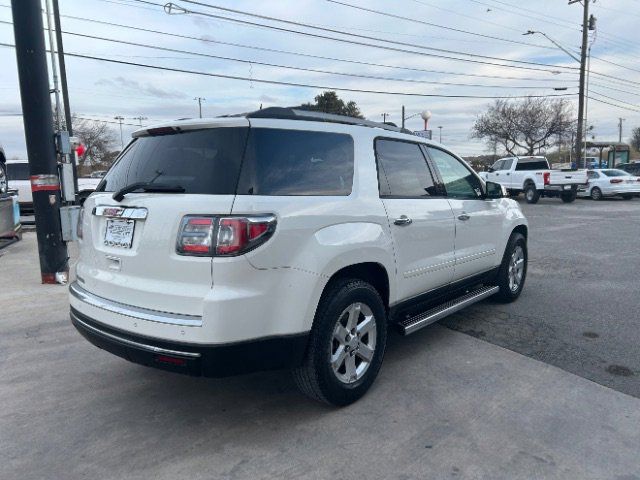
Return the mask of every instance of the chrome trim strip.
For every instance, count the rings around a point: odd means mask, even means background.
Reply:
[[[100,297],[89,292],[82,287],[77,282],[73,282],[69,288],[70,293],[79,300],[87,304],[103,310],[133,318],[147,321],[184,326],[197,327],[202,326],[202,317],[200,316],[164,312],[138,307],[132,306]]]
[[[443,309],[440,309],[435,311],[431,310],[415,317],[408,320],[406,324],[400,324],[403,334],[408,335],[439,320],[464,308],[496,293],[499,291],[499,287],[494,286],[492,287],[486,287],[475,293],[468,294],[465,298],[457,301],[453,300],[450,305]],[[424,317],[420,318],[423,314]]]
[[[202,354],[195,352],[186,352],[167,349],[162,348],[138,342],[124,338],[118,336],[104,331],[90,325],[84,322],[71,312],[73,319],[87,329],[96,334],[125,345],[148,351],[154,353],[171,355],[172,356],[179,356],[191,358],[199,358]]]
[[[94,207],[93,211],[93,215],[98,216],[102,216],[110,218],[118,218],[138,220],[143,220],[147,218],[148,210],[143,207],[128,207],[104,205]]]

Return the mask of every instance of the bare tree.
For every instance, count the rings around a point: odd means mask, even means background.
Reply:
[[[117,137],[115,131],[107,123],[99,121],[80,119],[73,115],[72,122],[75,136],[77,136],[85,147],[85,151],[83,155],[78,158],[78,166],[84,170],[93,169],[97,167],[102,168],[107,168],[113,161],[117,153]]]
[[[545,98],[538,98],[528,97],[521,101],[499,99],[489,106],[487,112],[479,116],[472,129],[472,137],[486,140],[492,149],[497,144],[502,145],[508,154],[513,155],[520,153],[531,155],[546,149],[571,136],[571,132],[575,129],[572,106],[568,101]]]
[[[631,143],[633,147],[635,150],[640,152],[640,127],[637,127],[632,130]]]

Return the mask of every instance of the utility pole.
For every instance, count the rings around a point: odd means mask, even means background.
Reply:
[[[438,126],[439,132],[439,143],[442,143],[442,128],[443,128],[442,126]]]
[[[405,126],[405,107],[406,106],[402,105],[402,111],[401,109],[402,119],[401,126],[404,130]]]
[[[587,51],[589,24],[589,4],[591,0],[582,0],[583,4],[582,42],[581,47],[580,67],[579,90],[578,120],[576,141],[575,145],[576,149],[576,165],[579,169],[583,163],[582,145],[584,132],[584,118],[585,96],[585,75],[587,56]],[[569,0],[569,4],[577,3],[580,0]]]
[[[619,122],[618,126],[619,132],[619,143],[622,143],[622,122],[626,120],[625,118],[619,117]]]
[[[121,149],[124,149],[123,134],[122,126],[124,119],[124,117],[122,116],[116,116],[113,118],[119,122],[120,131],[121,145]]]
[[[68,278],[68,257],[66,245],[62,238],[60,215],[61,196],[51,111],[51,102],[48,77],[41,0],[11,0],[16,55],[23,113],[23,118],[33,199],[42,284],[65,283]]]
[[[53,13],[55,29],[58,60],[60,71],[60,76],[64,109],[66,130],[70,136],[73,136],[72,120],[71,115],[70,104],[66,74],[66,65],[64,56],[64,52],[58,0],[53,0]],[[73,170],[74,184],[74,191],[78,191],[76,154],[73,150],[70,156]]]
[[[382,113],[381,115],[383,118],[383,123],[386,123],[387,116],[390,116],[390,114],[386,113]]]
[[[139,122],[140,127],[144,126],[142,124],[143,119],[144,120],[146,120],[149,118],[147,117],[143,116],[140,116],[136,117],[132,117],[132,119],[140,121]]]
[[[202,102],[205,101],[206,101],[206,99],[202,97],[196,97],[193,99],[198,101],[199,113],[199,118],[202,118]]]
[[[47,29],[49,42],[50,58],[52,72],[53,86],[53,91],[55,98],[55,129],[60,131],[62,124],[62,114],[61,110],[58,74],[55,53],[55,48],[54,37],[52,29],[52,19],[50,9],[49,0],[45,0],[45,10],[47,22]]]

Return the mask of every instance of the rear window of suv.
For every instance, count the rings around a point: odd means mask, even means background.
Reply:
[[[132,143],[105,176],[99,190],[112,192],[137,182],[149,182],[182,187],[187,194],[206,194],[279,195],[350,195],[352,187],[354,164],[353,140],[350,135],[325,132],[239,127],[225,127],[138,138]]]
[[[105,176],[100,186],[101,191],[116,191],[128,185],[140,182],[154,182],[160,184],[181,186],[187,194],[234,194],[237,182],[248,131],[248,127],[224,127],[226,128],[207,129],[171,134],[136,138]]]

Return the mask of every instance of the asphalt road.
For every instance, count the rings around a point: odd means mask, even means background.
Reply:
[[[503,305],[488,301],[469,308],[443,321],[444,325],[563,369],[624,393],[640,398],[640,239],[640,198],[629,201],[610,199],[598,202],[580,198],[571,204],[564,204],[558,199],[541,199],[537,205],[527,205],[520,196],[519,201],[530,223],[529,248],[529,269],[524,290],[519,300],[513,304]]]

